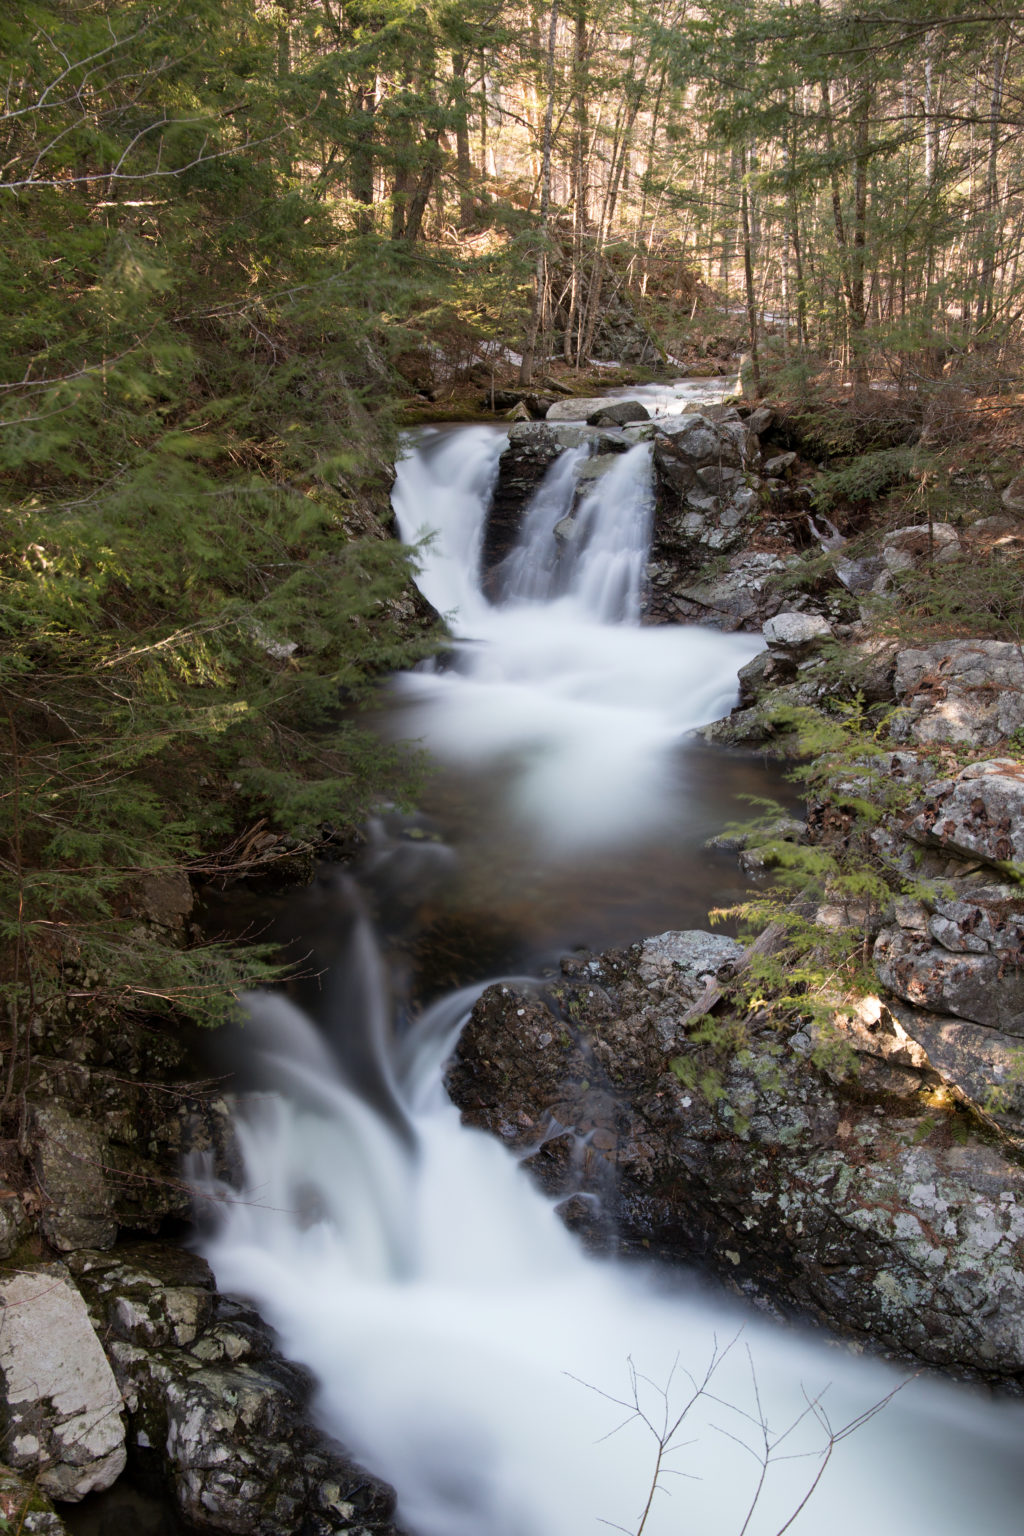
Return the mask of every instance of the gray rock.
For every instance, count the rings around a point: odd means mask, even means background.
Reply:
[[[762,632],[770,649],[787,653],[803,655],[818,647],[822,642],[832,638],[832,631],[827,621],[819,615],[785,610],[771,618],[763,625]]]
[[[789,470],[796,462],[798,457],[795,452],[789,451],[766,459],[763,466],[763,472],[766,476],[780,478],[785,476]]]
[[[908,1003],[931,1012],[951,1014],[1015,1036],[1024,1036],[1024,972],[1006,964],[1005,957],[988,948],[981,952],[956,951],[933,942],[931,931],[926,936],[898,927],[886,927],[877,937],[873,954],[875,968],[882,985]]]
[[[586,418],[588,425],[595,426],[623,426],[630,423],[649,421],[650,413],[640,402],[633,400],[606,402]]]
[[[882,549],[882,558],[888,570],[893,573],[912,569],[926,561],[931,550],[934,559],[944,550],[951,549],[955,552],[959,552],[959,537],[956,530],[947,524],[935,523],[932,527],[930,537],[928,525],[915,525],[895,530],[885,536]]]
[[[2,1378],[5,1457],[15,1469],[32,1471],[45,1495],[74,1502],[113,1483],[126,1464],[125,1427],[121,1412],[121,1395],[89,1317],[85,1303],[63,1264],[49,1264],[17,1272],[0,1280],[4,1327],[0,1331],[0,1374]]]
[[[181,871],[171,871],[163,873],[142,875],[129,882],[126,889],[128,913],[176,935],[183,935],[194,905],[194,893],[187,875]],[[298,648],[293,643],[288,651],[281,647],[286,655]]]
[[[534,998],[525,1028],[523,996],[508,988],[485,991],[465,1030],[449,1073],[449,1089],[467,1120],[529,1149],[550,1114],[587,1146],[584,1160],[537,1152],[526,1163],[552,1198],[587,1192],[600,1198],[622,1247],[704,1263],[746,1296],[789,1307],[931,1364],[1014,1383],[1024,1368],[1024,1175],[1015,1158],[975,1136],[966,1121],[963,1141],[950,1135],[943,1110],[922,1102],[921,1089],[937,1082],[924,1048],[888,1020],[880,1005],[851,1021],[835,1018],[839,1038],[861,1062],[856,1083],[813,1061],[816,1043],[806,1028],[782,1040],[774,1028],[747,1020],[747,1049],[726,1060],[719,1087],[707,1097],[679,1080],[667,1063],[665,1041],[672,1036],[680,1065],[698,1083],[707,1068],[707,1045],[676,1028],[693,995],[693,979],[667,962],[645,981],[638,950],[593,960],[601,980],[576,958],[563,984],[558,1020]],[[604,1240],[602,1226],[577,1208],[575,1218],[595,1243]]]
[[[954,640],[902,651],[897,659],[894,688],[902,709],[891,730],[896,739],[928,744],[946,742],[981,747],[992,746],[1024,726],[1024,659],[1014,643],[990,640]]]
[[[609,407],[610,403],[606,398],[575,398],[560,400],[550,406],[544,419],[546,423],[568,422],[586,424],[589,418]]]
[[[577,478],[579,482],[591,482],[598,479],[610,470],[617,463],[618,455],[613,453],[599,453],[588,458],[579,468]]]
[[[48,1241],[63,1252],[85,1247],[110,1247],[116,1239],[117,1225],[114,1213],[114,1196],[105,1172],[110,1162],[108,1140],[96,1124],[68,1113],[63,1107],[53,1104],[35,1106],[32,1116],[35,1143],[34,1166],[45,1204],[39,1222]]]
[[[719,979],[730,973],[743,957],[744,949],[738,942],[724,935],[716,935],[703,930],[668,931],[643,943],[637,969],[638,974],[648,987],[669,985],[682,994],[695,996],[702,992],[708,979]]]
[[[754,554],[733,556],[726,571],[704,582],[680,585],[673,592],[673,606],[678,616],[727,628],[750,627],[777,612],[782,600],[778,593],[769,588],[770,576],[785,569],[785,562],[775,555],[759,552]]]
[[[908,829],[910,836],[921,842],[953,851],[963,856],[980,858],[997,868],[1024,863],[1024,769],[1012,759],[999,759],[971,765],[953,780],[928,786],[926,807],[911,822]]]
[[[1021,1046],[997,1031],[978,1024],[913,1008],[901,1003],[891,1003],[890,1008],[905,1033],[923,1048],[929,1065],[946,1084],[957,1089],[976,1105],[1012,1130],[1018,1130],[1024,1122],[1024,1075],[1021,1071]]]
[[[762,406],[750,412],[745,423],[748,431],[758,436],[762,435],[769,430],[775,421],[775,411],[769,407]]]
[[[1006,507],[1015,513],[1024,513],[1024,475],[1018,475],[1011,480],[1002,493],[1001,500]]]
[[[656,440],[656,450],[665,458],[673,457],[695,469],[700,466],[714,464],[739,468],[742,461],[740,446],[728,423],[715,423],[699,412],[667,422],[659,422],[659,434]]]
[[[216,1294],[210,1268],[198,1257],[150,1243],[111,1253],[81,1253],[73,1260],[96,1325],[102,1329],[113,1369],[130,1417],[128,1435],[136,1459],[151,1478],[162,1477],[189,1529],[233,1536],[293,1536],[301,1530],[320,1536],[394,1536],[392,1491],[349,1459],[339,1446],[313,1427],[307,1407],[314,1383],[307,1372],[282,1360],[258,1315],[242,1304]]]

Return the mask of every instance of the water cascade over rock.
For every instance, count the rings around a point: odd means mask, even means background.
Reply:
[[[244,1187],[212,1186],[214,1229],[205,1246],[220,1285],[255,1300],[291,1356],[316,1372],[320,1421],[399,1491],[398,1523],[413,1536],[589,1536],[602,1522],[637,1531],[652,1487],[663,1424],[673,1449],[644,1525],[646,1536],[802,1533],[954,1536],[967,1526],[1006,1536],[1020,1527],[1019,1415],[940,1384],[911,1381],[874,1417],[904,1376],[777,1328],[681,1278],[588,1257],[500,1142],[462,1125],[441,1084],[444,1065],[482,987],[467,988],[391,1025],[387,979],[359,922],[347,966],[361,976],[362,1003],[329,1010],[320,1028],[284,998],[256,999],[254,1062],[264,1086],[238,1118]],[[680,757],[686,732],[724,712],[736,695],[736,670],[761,644],[749,637],[636,623],[651,500],[647,445],[637,443],[578,498],[566,457],[539,487],[517,552],[505,552],[502,602],[484,597],[479,578],[484,512],[505,438],[490,428],[426,432],[401,463],[394,501],[404,538],[432,534],[422,553],[422,590],[450,622],[454,640],[446,661],[396,682],[396,730],[424,739],[437,757],[494,782],[506,823],[535,866],[669,836],[690,814]],[[373,1059],[387,1091],[372,1101],[359,1091],[357,1060]],[[832,1447],[834,1454],[816,1497],[788,1526]],[[409,844],[392,848],[407,885],[417,877]],[[526,993],[515,1014],[529,1029]]]

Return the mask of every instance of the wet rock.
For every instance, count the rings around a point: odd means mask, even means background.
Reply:
[[[549,467],[567,445],[545,423],[523,422],[515,425],[510,433],[509,446],[501,456],[481,556],[484,572],[490,571],[509,553],[516,543],[523,510],[543,479]]]
[[[814,1065],[820,1043],[808,1025],[785,1037],[748,1019],[745,1049],[723,1060],[720,1087],[708,1097],[684,1083],[668,1064],[675,1059],[694,1082],[708,1069],[707,1046],[678,1027],[692,1002],[694,978],[665,954],[645,980],[639,946],[628,954],[599,957],[597,987],[584,965],[573,965],[556,1015],[541,1002],[525,1030],[513,990],[485,992],[470,1024],[468,1059],[461,1044],[449,1079],[454,1098],[471,1122],[495,1128],[524,1112],[533,1124],[556,1121],[569,1148],[595,1125],[605,1132],[587,1162],[565,1156],[558,1193],[574,1220],[587,1223],[585,1200],[599,1202],[622,1245],[705,1264],[743,1294],[791,1308],[928,1363],[1011,1383],[1024,1379],[1024,1171],[951,1109],[926,1050],[878,1004],[853,1020],[838,1015],[831,1059]],[[843,1068],[837,1043],[860,1065],[859,1073]]]
[[[45,1495],[74,1502],[113,1483],[126,1464],[125,1428],[121,1412],[121,1396],[81,1296],[64,1264],[50,1264],[22,1270],[0,1280],[3,1326],[0,1330],[0,1369],[6,1458],[15,1469],[32,1473]]]
[[[310,1424],[308,1405],[314,1383],[307,1372],[282,1360],[269,1331],[252,1309],[216,1293],[212,1273],[201,1259],[152,1243],[110,1253],[80,1253],[74,1261],[80,1284],[106,1346],[129,1415],[128,1442],[139,1470],[150,1480],[162,1480],[191,1529],[244,1536],[293,1536],[298,1531],[329,1535],[393,1536],[394,1492],[355,1464],[340,1447]]]
[[[924,743],[960,743],[977,747],[990,747],[1024,726],[1024,659],[1015,643],[990,640],[954,640],[902,651],[897,659],[894,687],[902,709],[891,730],[895,739]]]
[[[50,1500],[39,1488],[31,1478],[21,1476],[11,1469],[0,1465],[0,1518],[6,1523],[3,1529],[21,1536],[68,1536],[67,1528],[55,1510]]]
[[[585,419],[590,426],[624,426],[630,423],[649,421],[650,413],[638,400],[607,402]]]

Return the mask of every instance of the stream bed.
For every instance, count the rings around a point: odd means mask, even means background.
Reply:
[[[649,447],[640,441],[580,500],[563,454],[527,511],[522,541],[501,572],[499,599],[484,598],[478,573],[482,528],[504,438],[498,428],[425,429],[408,443],[393,497],[403,539],[431,536],[421,553],[423,593],[448,617],[454,641],[443,660],[395,680],[387,730],[425,743],[439,767],[422,818],[380,816],[359,878],[328,876],[301,904],[327,977],[288,996],[254,996],[245,1037],[250,1091],[238,1108],[246,1188],[213,1188],[218,1218],[204,1245],[221,1287],[253,1298],[291,1355],[317,1374],[319,1419],[399,1493],[399,1521],[411,1536],[586,1536],[604,1526],[656,1536],[769,1536],[775,1532],[951,1536],[967,1526],[993,1536],[1019,1532],[1023,1484],[1018,1407],[855,1355],[847,1346],[773,1324],[688,1275],[586,1254],[504,1147],[461,1124],[442,1087],[443,1065],[485,981],[546,968],[567,948],[629,943],[666,928],[704,926],[707,909],[741,894],[732,861],[703,851],[706,837],[743,813],[740,794],[767,792],[760,765],[704,748],[690,733],[732,706],[737,668],[762,648],[758,637],[638,623],[651,508]],[[679,410],[695,393],[686,387],[653,403]]]

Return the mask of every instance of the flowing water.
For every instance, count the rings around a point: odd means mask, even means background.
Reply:
[[[587,1256],[501,1145],[461,1125],[442,1088],[442,1068],[480,985],[447,993],[416,1016],[381,959],[357,888],[334,882],[331,899],[346,936],[316,1021],[280,995],[252,999],[247,1069],[261,1086],[238,1116],[248,1187],[211,1191],[214,1222],[206,1247],[221,1286],[251,1296],[280,1334],[284,1350],[316,1371],[320,1419],[399,1492],[401,1521],[414,1536],[589,1536],[603,1524],[637,1532],[666,1440],[645,1533],[768,1536],[772,1532],[952,1536],[968,1526],[994,1536],[1020,1531],[1019,1412],[931,1379],[906,1382],[888,1367],[764,1321],[688,1279]],[[465,906],[486,905],[510,882],[532,955],[559,948],[570,932],[640,938],[677,898],[689,922],[682,885],[699,882],[698,841],[728,809],[702,804],[709,760],[685,733],[730,707],[737,669],[758,647],[750,638],[636,624],[650,504],[647,448],[632,448],[581,502],[574,493],[581,453],[558,460],[526,516],[521,548],[504,562],[500,603],[482,597],[478,569],[482,521],[504,439],[492,428],[422,433],[401,462],[394,500],[404,538],[434,533],[422,555],[422,590],[449,619],[455,640],[444,663],[395,680],[394,730],[423,739],[447,770],[445,842],[403,837],[383,820],[374,833],[369,884],[408,904],[477,868],[462,895]],[[608,917],[616,869],[630,892],[654,885]],[[831,1439],[834,1451],[814,1496],[786,1527],[820,1471]]]

